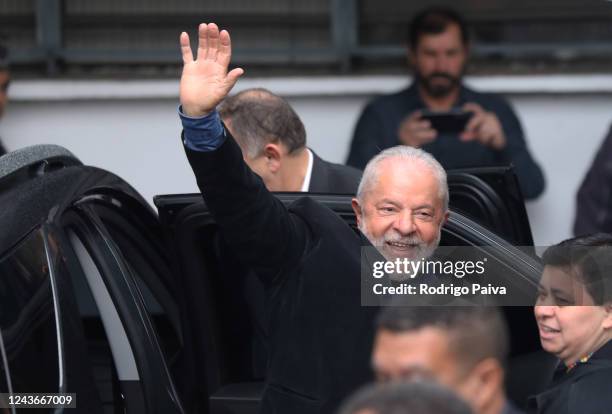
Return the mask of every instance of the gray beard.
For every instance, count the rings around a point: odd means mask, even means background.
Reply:
[[[385,241],[389,240],[392,241],[405,241],[416,242],[418,245],[409,256],[407,254],[405,257],[410,260],[419,260],[422,258],[427,259],[433,255],[439,244],[441,237],[441,227],[439,227],[436,239],[429,244],[425,244],[422,240],[416,240],[413,238],[408,238],[386,239],[385,236],[378,238],[373,237],[366,225],[364,220],[362,218],[358,226],[359,230],[365,235],[370,242],[383,256],[388,261],[392,261],[398,258],[403,259],[405,256],[398,256],[389,252],[384,249],[385,245]]]

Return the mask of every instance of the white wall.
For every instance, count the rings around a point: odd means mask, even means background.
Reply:
[[[12,100],[5,117],[0,124],[0,133],[6,146],[10,149],[41,143],[59,144],[69,149],[86,164],[98,166],[118,174],[139,190],[149,202],[155,194],[193,192],[197,189],[179,141],[180,123],[176,114],[176,82],[163,81],[138,83],[54,82],[25,82],[15,82],[11,90]],[[524,126],[533,155],[541,164],[547,176],[547,192],[538,200],[527,204],[536,242],[541,245],[553,243],[570,235],[574,212],[574,195],[587,168],[612,119],[612,77],[583,77],[578,78],[544,79],[498,79],[492,83],[491,78],[472,79],[471,83],[481,89],[505,92],[517,110]],[[400,87],[407,82],[400,78],[326,79],[289,80],[243,80],[238,88],[265,86],[287,97],[305,123],[310,146],[323,157],[335,162],[343,162],[346,157],[353,127],[362,107],[375,91],[386,92]]]

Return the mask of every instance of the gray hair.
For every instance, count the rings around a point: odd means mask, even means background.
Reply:
[[[432,155],[421,149],[403,145],[399,145],[384,150],[370,160],[366,166],[358,188],[356,196],[361,205],[363,203],[365,194],[369,191],[378,179],[379,167],[382,162],[388,159],[397,158],[410,162],[420,162],[429,167],[434,174],[438,182],[439,195],[443,203],[444,212],[448,210],[449,196],[446,171]]]
[[[242,91],[235,95],[225,98],[219,108],[220,117],[225,121],[230,121],[230,129],[235,139],[250,158],[254,158],[260,155],[267,144],[273,142],[279,142],[285,145],[288,149],[289,154],[306,146],[306,132],[302,122],[296,113],[286,100],[263,88],[254,88]]]
[[[417,331],[426,328],[436,328],[445,332],[452,343],[452,350],[460,364],[464,369],[468,370],[484,359],[493,358],[504,364],[509,351],[509,337],[507,325],[499,309],[494,307],[458,306],[416,306],[412,307],[396,306],[390,306],[383,309],[379,315],[376,324],[377,330],[386,330],[398,334]]]
[[[345,402],[337,414],[358,414],[367,412],[374,414],[469,414],[473,412],[468,404],[450,390],[436,383],[428,382],[395,382],[391,383],[369,385],[362,388]]]

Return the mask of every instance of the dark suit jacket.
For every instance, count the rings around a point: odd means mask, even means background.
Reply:
[[[557,372],[550,388],[546,391],[530,398],[529,403],[530,413],[545,414],[608,414],[612,412],[612,340],[596,352],[592,356],[586,363],[578,365],[566,374],[564,365]]]
[[[348,166],[327,162],[319,157],[311,150],[313,157],[313,165],[310,183],[308,191],[315,193],[325,193],[348,194],[355,195],[361,178],[362,172],[355,168]]]
[[[270,346],[267,382],[260,412],[267,414],[305,414],[332,413],[341,400],[371,378],[369,363],[373,337],[373,323],[377,308],[361,306],[360,265],[360,249],[364,239],[332,211],[306,197],[300,199],[287,208],[267,191],[261,180],[244,164],[240,150],[233,138],[229,137],[221,147],[211,152],[197,152],[185,149],[206,203],[216,219],[224,238],[244,263],[248,264],[267,285],[270,314]]]
[[[235,262],[235,255],[232,251],[225,259],[226,263],[229,261],[234,262],[232,274],[236,274],[244,286],[242,290],[248,313],[248,324],[242,326],[243,331],[250,332],[250,339],[252,347],[250,354],[251,371],[254,379],[266,378],[266,374],[269,349],[269,337],[267,303],[265,289],[254,272],[243,269],[239,270],[235,268],[241,265]],[[360,170],[347,166],[328,162],[320,158],[311,148],[310,150],[313,155],[313,162],[311,176],[308,191],[312,193],[356,194],[362,174]]]
[[[606,137],[598,150],[590,168],[585,176],[577,194],[576,201],[576,215],[574,225],[574,235],[581,235],[590,234],[598,232],[612,232],[612,126]]]

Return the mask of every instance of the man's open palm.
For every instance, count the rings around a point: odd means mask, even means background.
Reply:
[[[199,29],[197,56],[194,61],[188,34],[184,32],[180,35],[181,50],[184,64],[180,84],[180,100],[183,112],[188,116],[199,117],[211,112],[228,94],[238,79],[244,72],[240,67],[227,72],[231,56],[231,40],[228,32],[223,29],[220,33],[216,23],[200,24]]]

